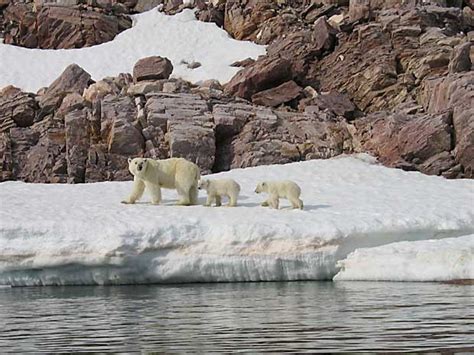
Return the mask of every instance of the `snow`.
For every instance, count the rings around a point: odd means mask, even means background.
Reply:
[[[382,167],[366,154],[278,165],[233,170],[210,177],[235,178],[242,188],[239,206],[234,208],[197,206],[185,207],[174,206],[177,197],[175,191],[164,190],[164,205],[151,205],[147,196],[137,205],[124,205],[119,202],[131,191],[131,182],[111,182],[71,185],[30,184],[19,182],[0,183],[0,285],[128,284],[133,283],[305,280],[332,279],[339,270],[337,263],[356,249],[375,247],[395,242],[458,237],[474,233],[474,180],[452,180]],[[301,186],[305,210],[289,210],[287,201],[282,201],[280,211],[259,206],[265,197],[254,193],[255,186],[260,180],[291,179]],[[205,192],[200,192],[200,202],[205,202]]]
[[[30,49],[0,43],[0,88],[11,84],[27,91],[35,92],[42,87],[49,86],[69,64],[76,63],[92,75],[94,80],[99,80],[107,76],[115,76],[121,73],[132,73],[133,65],[141,58],[157,55],[169,58],[174,66],[173,77],[178,77],[194,82],[210,79],[216,79],[223,83],[229,81],[240,68],[230,67],[233,62],[250,57],[254,58],[265,53],[265,47],[249,42],[234,40],[223,30],[212,23],[205,23],[195,19],[194,12],[188,9],[174,16],[168,16],[154,9],[147,12],[133,16],[134,27],[121,33],[112,41],[88,48],[60,50]],[[202,66],[196,69],[188,69],[182,61],[190,63],[194,61],[200,62]]]
[[[373,248],[358,249],[352,253],[345,259],[338,263],[342,269],[334,278],[334,280],[401,281],[440,281],[470,279],[474,279],[474,234],[466,236],[439,240],[429,240],[410,242],[399,242]]]

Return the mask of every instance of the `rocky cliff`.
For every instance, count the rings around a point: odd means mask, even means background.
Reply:
[[[126,15],[156,5],[171,14],[194,5],[198,19],[220,25],[233,37],[268,45],[266,56],[235,63],[243,69],[225,86],[213,80],[196,84],[169,78],[174,68],[164,57],[143,58],[136,65],[132,73],[93,82],[89,74],[76,65],[70,65],[54,83],[37,93],[26,93],[14,87],[4,88],[0,93],[0,142],[1,180],[16,179],[33,182],[86,182],[129,179],[126,160],[129,156],[144,156],[158,158],[181,156],[196,162],[204,172],[219,171],[235,168],[330,157],[344,153],[368,152],[378,157],[383,165],[453,178],[474,178],[474,74],[472,70],[474,31],[474,3],[470,1],[283,0],[275,1],[231,0],[215,1],[158,1],[149,3],[137,1],[64,1],[60,4],[11,2],[7,7],[0,5],[5,19],[4,36],[7,42],[23,46],[46,48],[66,48],[92,45],[110,40],[129,25]],[[90,28],[83,23],[89,12],[93,13]],[[103,25],[111,31],[104,34],[96,29]],[[26,13],[14,9],[27,7]],[[41,27],[59,29],[40,31]],[[51,20],[51,14],[63,18]],[[76,19],[80,25],[70,25]]]

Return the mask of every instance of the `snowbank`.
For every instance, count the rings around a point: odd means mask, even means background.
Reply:
[[[333,280],[408,281],[442,281],[451,280],[474,279],[474,234],[467,236],[437,240],[430,240],[411,242],[400,242],[373,248],[359,249],[350,254],[345,260],[340,261],[338,265],[342,267],[341,271],[335,276]]]
[[[175,207],[176,192],[167,190],[164,195],[165,204],[157,207],[146,202],[133,205],[119,204],[131,189],[131,182],[110,182],[76,185],[54,185],[7,182],[0,184],[0,284],[25,285],[66,284],[121,284],[130,283],[331,279],[339,271],[336,263],[358,248],[374,247],[394,242],[456,237],[474,233],[474,180],[451,180],[388,168],[376,164],[366,155],[280,165],[238,169],[215,176],[235,178],[242,186],[240,205],[235,208],[207,208],[203,206]],[[273,210],[258,206],[264,197],[253,192],[257,182],[271,179],[292,179],[301,185],[305,210]],[[203,203],[206,196],[201,192],[200,198]]]
[[[241,68],[229,67],[233,62],[250,57],[254,58],[265,53],[265,47],[248,42],[234,40],[223,30],[212,23],[206,23],[196,20],[192,10],[186,10],[174,16],[167,16],[154,9],[147,12],[133,16],[134,26],[118,35],[113,41],[88,48],[60,50],[28,49],[0,43],[0,88],[11,84],[27,91],[35,92],[42,87],[49,86],[69,64],[76,63],[90,73],[96,81],[108,76],[115,76],[121,73],[132,73],[133,65],[141,58],[154,55],[166,56],[172,61],[174,68],[172,76],[179,77],[194,82],[210,79],[216,79],[223,83],[227,82]],[[202,66],[196,69],[188,69],[185,64],[180,64],[182,60],[190,63],[194,61],[200,62]]]

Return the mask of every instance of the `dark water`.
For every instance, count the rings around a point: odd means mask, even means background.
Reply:
[[[251,352],[393,350],[402,351],[454,349],[474,352],[474,287],[431,283],[307,282],[288,283],[257,283],[160,286],[6,288],[0,289],[0,353],[13,352],[101,351],[130,352],[142,351],[183,352],[247,351]]]

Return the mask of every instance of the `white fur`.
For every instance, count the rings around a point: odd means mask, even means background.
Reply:
[[[272,208],[279,209],[279,199],[282,198],[289,200],[293,208],[303,209],[303,201],[299,198],[301,194],[301,190],[299,186],[294,182],[289,180],[283,180],[281,181],[268,181],[262,182],[258,184],[255,190],[256,193],[260,193],[264,192],[268,194],[268,199],[261,204],[263,206],[269,206]]]
[[[199,167],[195,164],[182,158],[173,158],[162,160],[158,160],[142,158],[137,158],[133,159],[129,159],[129,170],[134,177],[134,186],[132,192],[128,198],[121,203],[132,204],[141,198],[145,189],[151,194],[153,204],[159,204],[161,201],[161,188],[176,189],[180,197],[177,205],[195,205],[198,201],[198,192],[197,187],[200,175]]]
[[[227,196],[229,200],[228,206],[235,207],[237,203],[238,196],[240,192],[240,186],[235,180],[231,179],[216,179],[212,180],[202,179],[198,185],[199,189],[203,189],[207,191],[207,200],[205,206],[211,206],[214,201],[217,206],[221,206],[221,200],[222,196]]]

